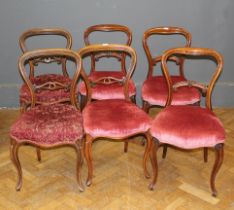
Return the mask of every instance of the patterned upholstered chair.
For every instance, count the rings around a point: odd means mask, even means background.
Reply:
[[[126,75],[126,55],[123,53],[107,53],[101,52],[103,53],[92,55],[90,56],[91,62],[91,67],[90,71],[89,76],[90,81],[96,80],[105,77],[113,77],[121,79],[122,77]],[[130,46],[132,41],[132,33],[128,27],[122,25],[110,24],[101,24],[97,25],[91,26],[86,29],[84,33],[84,40],[86,47],[92,44],[96,44],[92,42],[94,36],[102,35],[107,38],[109,37],[104,36],[108,33],[111,35],[119,35],[119,45],[123,37],[127,40],[124,44]],[[122,90],[115,84],[104,85],[102,84],[97,84],[92,87],[92,99],[97,100],[119,98],[123,99],[124,97]],[[102,70],[96,67],[100,59],[105,60],[102,58],[116,58],[120,65],[120,69],[116,70],[112,67],[108,70]],[[135,102],[136,90],[135,84],[134,84],[133,80],[129,80],[129,94],[132,100]],[[83,83],[81,83],[80,90],[81,99],[81,103],[85,101],[86,93],[85,88]],[[106,44],[109,41],[105,41]],[[112,42],[113,44],[113,39]]]
[[[153,189],[155,185],[158,171],[156,155],[155,154],[159,145],[168,144],[186,150],[200,148],[214,148],[216,153],[215,163],[210,178],[210,183],[213,197],[217,195],[217,192],[215,186],[215,181],[216,175],[223,161],[223,146],[225,139],[225,131],[222,124],[215,114],[212,111],[211,97],[213,88],[223,68],[223,60],[221,55],[212,49],[196,48],[175,48],[166,51],[162,58],[162,66],[164,74],[166,78],[168,89],[168,96],[166,106],[155,118],[152,123],[151,130],[151,135],[153,136],[154,148],[153,146],[151,157],[153,165],[153,179],[150,188]],[[170,76],[167,61],[174,56],[186,58],[186,62],[188,58],[199,59],[206,59],[214,61],[217,65],[217,67],[208,86],[192,81],[184,81],[174,84]],[[175,105],[171,105],[173,96],[172,95],[173,90],[182,86],[193,86],[206,92],[206,103],[205,108],[198,106],[180,105],[182,106]]]
[[[76,87],[77,80],[81,73],[81,60],[78,54],[68,49],[41,49],[28,52],[22,55],[19,60],[19,71],[25,83],[30,91],[31,97],[30,107],[24,112],[20,116],[13,124],[10,129],[11,145],[11,158],[18,172],[18,180],[16,188],[17,191],[21,189],[22,185],[22,170],[18,155],[19,147],[26,145],[30,145],[37,148],[43,149],[47,149],[65,146],[73,147],[75,149],[77,156],[77,167],[76,171],[77,175],[77,179],[80,191],[83,191],[83,187],[80,175],[80,171],[83,157],[82,149],[84,133],[83,128],[83,119],[81,113],[78,109]],[[36,92],[45,87],[42,85],[37,87],[28,79],[25,66],[33,60],[46,59],[52,58],[63,58],[75,63],[76,72],[75,73],[76,79],[71,83],[71,87],[69,92],[71,104],[65,103],[41,104],[36,106],[37,102]],[[58,82],[53,82],[45,85],[54,85],[55,88]]]
[[[86,134],[85,155],[88,167],[88,176],[86,184],[91,186],[93,175],[92,144],[94,140],[102,139],[111,140],[115,142],[123,141],[127,141],[129,137],[140,135],[145,135],[147,142],[143,162],[146,162],[148,152],[150,151],[151,141],[148,130],[149,130],[151,121],[148,115],[134,103],[130,101],[129,91],[128,91],[130,79],[134,71],[136,63],[136,52],[130,47],[125,45],[107,44],[102,45],[93,45],[83,48],[79,52],[82,58],[95,53],[124,53],[130,57],[130,63],[126,75],[121,78],[109,77],[104,77],[92,82],[91,85],[95,85],[97,83],[105,85],[112,84],[118,85],[121,89],[125,98],[121,99],[108,99],[91,101],[91,94],[88,98],[88,103],[83,111],[84,125],[84,129]],[[144,167],[145,176],[148,177],[148,173]]]
[[[143,104],[143,108],[148,114],[150,107],[164,107],[166,103],[167,97],[167,86],[165,77],[158,72],[155,76],[154,72],[156,66],[161,65],[161,61],[162,55],[155,56],[154,53],[155,49],[153,47],[151,43],[158,41],[158,48],[160,44],[159,38],[166,38],[171,45],[173,41],[173,43],[180,43],[179,40],[184,40],[185,43],[184,46],[185,47],[191,47],[192,35],[186,30],[182,28],[176,27],[155,27],[149,29],[144,32],[143,39],[143,46],[147,57],[148,63],[148,70],[147,77],[143,84],[141,89]],[[172,100],[172,104],[179,105],[199,105],[201,97],[200,92],[196,88],[190,87],[182,87],[173,92]],[[186,80],[184,73],[183,59],[179,58],[171,57],[170,61],[178,66],[179,74],[177,75],[170,75],[173,83]],[[165,145],[163,152],[163,157],[166,158],[167,149],[167,145]],[[207,149],[203,151],[207,154]],[[176,47],[184,47],[179,46]],[[165,43],[165,44],[170,45]]]
[[[63,58],[56,59],[54,58],[38,60],[30,60],[30,72],[29,77],[33,85],[39,86],[47,82],[48,84],[52,81],[57,83],[61,87],[65,87],[56,89],[52,86],[48,86],[40,91],[35,93],[37,103],[39,104],[47,102],[48,103],[66,102],[70,102],[70,94],[68,90],[68,86],[70,85],[71,81],[68,74],[66,67],[66,60]],[[63,47],[71,50],[72,42],[72,38],[71,34],[67,31],[63,29],[55,28],[35,28],[24,32],[20,37],[19,42],[20,47],[23,53],[28,52],[29,50],[29,45],[33,40],[36,44],[38,42],[37,37],[39,40],[43,36],[54,38],[64,38],[66,42],[66,46]],[[49,74],[47,70],[43,69],[44,73],[37,76],[35,76],[36,65],[37,67],[41,63],[51,63],[53,62],[58,63],[62,68],[62,72],[58,74],[51,73]],[[31,99],[31,95],[29,89],[25,83],[20,89],[20,104],[22,112],[26,110],[30,105]],[[40,46],[45,46],[44,44]],[[61,45],[57,47],[62,47]]]

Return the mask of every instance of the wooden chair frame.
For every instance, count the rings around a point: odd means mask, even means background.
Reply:
[[[71,104],[76,107],[79,107],[76,97],[76,93],[75,92],[77,80],[80,75],[84,76],[81,69],[81,59],[79,55],[73,51],[66,49],[39,49],[41,50],[36,50],[29,52],[27,52],[20,57],[18,65],[20,74],[30,90],[32,103],[31,104],[30,109],[33,109],[35,107],[36,103],[35,91],[31,82],[26,73],[25,65],[36,58],[47,58],[53,56],[57,56],[73,60],[76,65],[76,70],[75,75],[77,79],[72,81],[70,94],[71,96]],[[37,148],[39,162],[41,158],[39,149],[50,149],[65,146],[73,147],[75,149],[77,156],[77,170],[76,168],[77,176],[77,180],[80,192],[84,190],[80,175],[80,171],[83,161],[83,152],[82,154],[83,146],[83,138],[78,140],[74,143],[64,142],[51,145],[47,145],[38,143],[25,139],[18,142],[15,138],[11,137],[11,148],[10,146],[11,159],[17,170],[18,175],[18,179],[16,189],[18,192],[22,186],[22,171],[21,166],[18,155],[19,147],[23,145],[29,145]]]
[[[181,56],[204,57],[211,59],[217,63],[217,67],[208,86],[193,82],[186,85],[191,85],[198,88],[205,89],[206,91],[206,99],[205,104],[206,108],[212,110],[211,96],[214,86],[222,71],[223,67],[223,59],[221,55],[217,52],[215,50],[203,48],[172,48],[174,49],[167,50],[162,57],[162,67],[164,75],[165,75],[168,87],[168,96],[166,106],[170,106],[172,99],[173,84],[171,79],[167,65],[167,61],[173,56]],[[217,196],[217,191],[215,185],[215,179],[218,172],[222,164],[223,160],[224,153],[223,148],[223,143],[219,143],[221,144],[217,144],[213,147],[215,151],[215,156],[216,156],[214,165],[211,174],[210,180],[210,184],[213,196]],[[151,159],[153,167],[153,179],[149,186],[150,190],[154,189],[156,183],[158,171],[156,152],[159,146],[164,144],[157,139],[154,139],[152,148],[151,153]],[[182,85],[183,86],[187,84],[179,84],[178,86]]]
[[[126,77],[124,77],[122,81],[124,85],[124,92],[125,98],[127,101],[131,101],[129,96],[128,87],[128,82],[130,79],[135,69],[136,63],[136,59],[137,59],[135,50],[130,47],[125,45],[109,44],[104,44],[100,45],[93,45],[83,48],[79,51],[79,53],[82,58],[87,56],[91,54],[91,53],[102,52],[123,52],[131,57],[131,62],[127,71]],[[88,177],[86,183],[87,186],[90,186],[92,183],[93,173],[92,152],[92,145],[93,141],[101,138],[103,139],[115,141],[122,141],[127,142],[130,137],[138,135],[143,135],[146,137],[147,143],[144,155],[143,161],[144,171],[145,177],[149,178],[149,174],[146,168],[146,163],[149,153],[151,146],[151,140],[150,135],[148,130],[146,133],[136,133],[133,135],[129,136],[125,136],[125,137],[120,139],[118,138],[114,138],[110,136],[99,136],[94,138],[86,132],[85,149],[85,155],[87,163],[88,169]],[[102,78],[102,80],[103,84],[110,79],[111,79],[111,82],[120,82],[119,79],[112,78]],[[89,86],[89,89],[87,97],[87,105],[92,102],[91,101],[91,90]],[[97,82],[101,82],[100,80]]]

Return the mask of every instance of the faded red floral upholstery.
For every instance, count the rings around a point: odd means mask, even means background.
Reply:
[[[163,76],[155,76],[145,81],[142,87],[142,96],[143,100],[148,102],[152,105],[165,106],[168,94],[168,90],[166,80]],[[200,101],[201,95],[199,91],[196,88],[192,87],[181,87],[179,88],[173,92],[172,99],[172,105],[182,105],[193,104]],[[178,76],[172,76],[172,82],[174,83],[179,82],[184,80],[182,77]]]
[[[97,100],[110,99],[124,99],[124,93],[123,86],[119,84],[115,83],[116,84],[111,84],[107,85],[103,84],[98,84],[94,86],[96,87],[92,87],[92,98]],[[98,79],[102,77],[109,77],[107,76],[121,79],[124,75],[122,72],[101,71],[94,71],[89,77],[90,80],[93,81]],[[130,97],[136,95],[136,88],[134,83],[133,80],[130,80],[129,85],[129,95]],[[86,89],[84,83],[85,82],[81,82],[79,88],[80,94],[82,95],[86,95]]]
[[[36,143],[36,144],[51,145],[67,142],[68,143],[76,141],[82,138],[83,134],[83,122],[81,113],[77,110],[74,106],[66,104],[55,104],[51,105],[39,105],[23,113],[18,119],[11,127],[10,132],[11,137],[17,141],[26,140]]]
[[[54,102],[62,100],[70,101],[70,94],[69,90],[61,89],[57,89],[59,90],[52,90],[54,91],[46,90],[41,90],[40,92],[36,92],[36,101],[41,102]],[[68,85],[71,83],[71,79],[62,75],[56,74],[47,74],[43,75],[40,75],[35,77],[32,81],[33,84],[37,85],[41,85],[47,82],[52,82],[56,81],[63,84]],[[31,95],[29,90],[26,84],[23,84],[20,90],[20,104],[29,103],[31,102]]]
[[[83,111],[84,125],[84,129],[86,133],[90,134],[93,138],[100,137],[124,138],[133,134],[146,132],[150,127],[151,118],[142,110],[134,104],[125,100],[119,99],[112,99],[110,100],[104,100],[94,101],[85,107]]]
[[[206,109],[196,106],[191,106],[171,106],[167,107],[160,112],[155,118],[152,123],[151,130],[151,135],[163,143],[170,144],[178,147],[188,149],[203,147],[210,147],[214,146],[219,143],[223,143],[225,139],[225,131],[220,120],[216,117],[214,113],[208,109]]]

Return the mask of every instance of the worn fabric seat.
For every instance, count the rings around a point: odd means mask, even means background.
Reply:
[[[113,99],[124,99],[124,94],[123,85],[121,84],[115,83],[113,84],[94,84],[96,85],[92,87],[92,98],[96,100]],[[123,72],[111,71],[95,71],[89,76],[89,80],[92,81],[94,81],[104,77],[111,77],[115,78],[122,79],[124,76]],[[132,79],[129,82],[129,96],[131,97],[135,95],[136,95],[136,88],[134,83]],[[81,81],[79,89],[81,95],[86,95],[86,88],[83,81],[82,83]]]
[[[58,101],[68,101],[70,100],[70,96],[69,87],[71,83],[71,79],[62,75],[56,74],[43,74],[45,75],[40,75],[33,78],[31,81],[33,85],[38,86],[42,85],[48,82],[56,82],[60,83],[65,86],[67,86],[67,88],[62,88],[54,90],[46,90],[46,89],[38,91],[35,92],[36,99],[38,103],[44,103],[42,102],[52,103]],[[20,100],[20,104],[29,104],[31,101],[31,95],[29,89],[26,84],[23,84],[20,89],[20,94],[19,92]]]
[[[31,109],[24,113],[20,117],[11,127],[10,134],[16,141],[20,142],[21,140],[31,142],[35,144],[51,145],[63,143],[73,143],[82,138],[84,134],[83,129],[83,122],[81,113],[74,106],[65,104],[55,104],[51,105],[39,105]]]
[[[220,120],[219,120],[211,110],[202,108],[197,106],[169,106],[160,112],[155,118],[152,123],[152,126],[150,131],[153,137],[160,140],[161,143],[169,144],[173,144],[175,146],[186,149],[191,149],[205,147],[211,147],[215,145],[220,143],[224,143],[225,137],[225,131]]]
[[[85,133],[87,133],[94,138],[102,136],[103,137],[124,138],[132,135],[138,133],[145,133],[150,127],[150,117],[137,106],[131,102],[125,100],[117,99],[112,99],[106,100],[95,101],[86,106],[83,111],[84,123],[84,127]]]
[[[36,148],[38,160],[41,161],[40,149],[51,149],[64,146],[73,148],[76,153],[77,158],[76,163],[76,176],[79,190],[82,191],[84,190],[80,174],[81,167],[83,162],[83,149],[84,135],[82,115],[80,111],[76,93],[78,81],[82,73],[82,78],[87,81],[85,74],[82,69],[82,62],[80,56],[74,51],[67,49],[54,48],[52,49],[40,49],[27,52],[22,55],[19,59],[18,65],[20,74],[26,86],[25,87],[30,95],[30,102],[27,107],[13,124],[10,129],[11,144],[10,149],[11,159],[17,170],[18,176],[18,181],[15,189],[18,191],[22,188],[22,179],[23,175],[20,160],[18,156],[20,146],[29,145]],[[64,59],[75,65],[69,70],[74,71],[73,80],[65,80],[71,84],[67,87],[68,103],[62,103],[65,101],[58,100],[51,104],[48,97],[41,94],[47,86],[54,90],[60,89],[60,85],[56,79],[60,79],[60,82],[65,81],[56,75],[38,77],[33,79],[34,83],[28,78],[26,67],[31,64],[32,60],[42,61],[54,58],[61,60]],[[43,99],[42,101],[38,102],[39,99]],[[49,78],[50,81],[46,80]]]
[[[163,107],[165,106],[168,94],[168,90],[166,80],[163,76],[155,76],[148,79],[143,83],[142,90],[142,97],[143,101],[147,101],[149,104],[153,105],[157,105]],[[201,95],[199,91],[196,88],[192,87],[181,87],[173,91],[172,100],[172,105],[179,105],[194,104],[200,101]],[[178,76],[171,76],[173,84],[177,83],[178,82],[185,81],[184,77]]]

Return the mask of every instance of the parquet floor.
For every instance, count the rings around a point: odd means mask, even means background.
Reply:
[[[93,144],[94,168],[95,175],[92,186],[86,188],[85,192],[81,193],[78,190],[75,175],[75,152],[70,148],[64,148],[53,150],[48,150],[42,151],[42,163],[37,162],[35,151],[32,147],[21,147],[19,152],[23,170],[23,186],[20,192],[15,192],[15,187],[17,176],[16,171],[11,162],[9,156],[9,138],[8,136],[9,126],[18,114],[18,110],[0,110],[0,210],[103,210],[145,210],[159,210],[163,209],[168,210],[211,210],[222,209],[229,210],[234,209],[234,109],[216,109],[215,111],[223,122],[227,133],[227,137],[225,147],[225,152],[224,163],[217,177],[216,185],[219,193],[217,198],[213,198],[210,193],[209,182],[209,178],[214,159],[214,155],[213,151],[209,151],[209,159],[208,163],[203,163],[202,150],[195,150],[190,152],[180,151],[173,148],[169,148],[167,158],[162,160],[161,155],[162,149],[159,150],[159,174],[157,188],[153,191],[148,191],[149,180],[144,179],[142,168],[142,163],[143,147],[138,144],[129,144],[129,151],[127,154],[123,152],[123,144],[105,141],[98,141]],[[85,181],[87,171],[84,163],[82,175]]]

